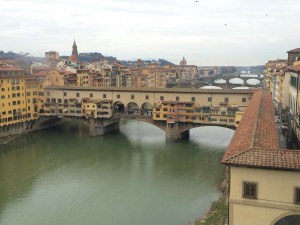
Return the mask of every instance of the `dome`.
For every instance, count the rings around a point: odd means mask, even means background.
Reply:
[[[180,64],[181,66],[185,66],[187,63],[185,59],[185,57],[183,57],[183,58],[180,62]]]
[[[233,78],[229,80],[229,83],[234,84],[240,84],[240,85],[244,84],[244,81],[242,79],[238,78]]]

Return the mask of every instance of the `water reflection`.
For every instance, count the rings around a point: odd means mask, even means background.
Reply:
[[[205,138],[205,134],[191,133],[190,139],[174,143],[165,142],[165,134],[158,128],[142,122],[131,121],[122,123],[120,127],[120,133],[110,134],[98,137],[89,137],[88,128],[78,123],[73,123],[54,128],[19,139],[12,143],[0,147],[0,212],[0,224],[7,225],[56,224],[67,225],[94,224],[121,225],[150,224],[178,225],[186,224],[205,212],[218,194],[216,187],[223,175],[223,166],[219,163],[225,148],[221,146],[202,142]],[[225,140],[229,131],[223,129],[223,136],[219,132],[213,132],[215,136],[220,135],[220,140]],[[201,135],[201,142],[197,139]]]

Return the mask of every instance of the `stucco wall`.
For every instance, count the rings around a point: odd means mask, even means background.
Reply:
[[[259,169],[240,167],[232,167],[230,169],[230,198],[229,202],[230,218],[230,225],[274,225],[277,219],[282,217],[283,215],[292,214],[300,214],[300,205],[294,204],[294,191],[295,187],[300,187],[300,172],[291,171]],[[243,181],[255,182],[258,183],[258,199],[246,199],[242,197],[243,191]]]

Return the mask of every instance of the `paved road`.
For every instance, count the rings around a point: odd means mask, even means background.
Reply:
[[[281,149],[285,149],[287,148],[286,145],[286,136],[282,134],[282,132],[281,128],[282,124],[279,122],[280,123],[276,123],[278,137],[279,143],[279,145]]]

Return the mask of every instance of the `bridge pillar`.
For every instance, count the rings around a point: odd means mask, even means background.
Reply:
[[[90,136],[99,136],[108,133],[116,131],[120,130],[119,129],[119,119],[113,119],[109,118],[109,119],[104,118],[98,119],[100,118],[94,119],[95,118],[90,118],[89,121],[89,126]]]
[[[184,138],[188,138],[189,136],[189,129],[183,129],[187,126],[186,125],[185,123],[174,122],[176,123],[168,123],[166,126],[166,139],[170,141],[175,141],[180,140]]]

